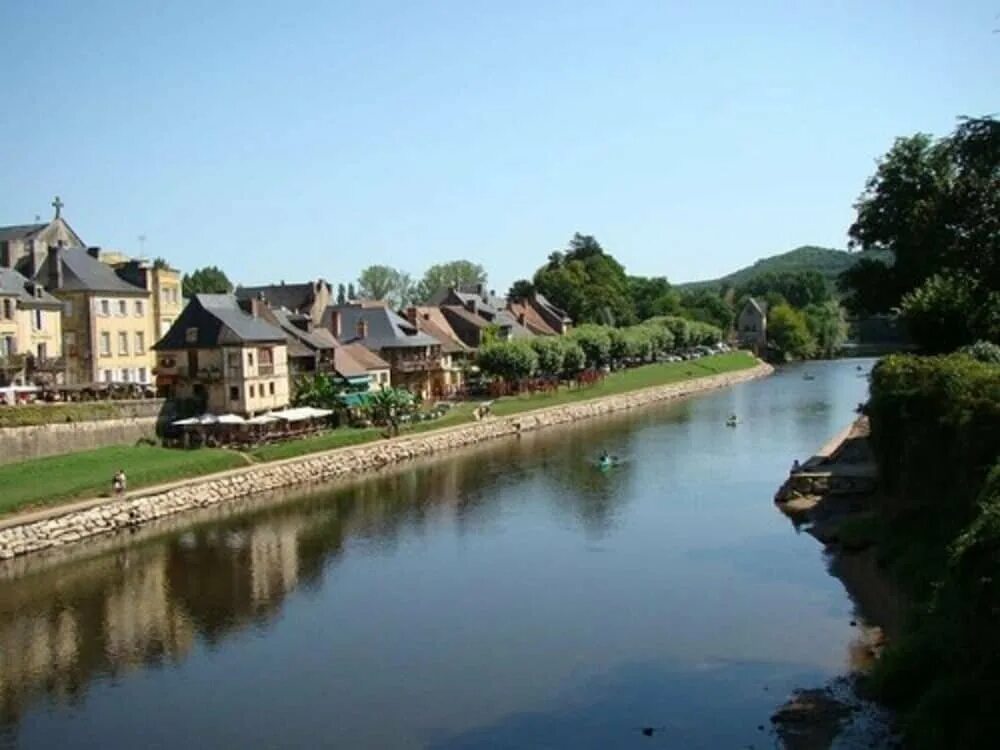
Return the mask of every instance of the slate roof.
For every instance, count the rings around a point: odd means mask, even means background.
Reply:
[[[118,276],[112,268],[91,256],[84,247],[70,247],[61,249],[61,257],[63,282],[58,291],[84,291],[105,292],[119,294],[134,294],[149,295],[147,290],[127,282]],[[49,270],[54,262],[55,253],[50,250],[35,277],[42,280],[51,278]]]
[[[0,242],[5,242],[11,240],[24,238],[36,233],[48,226],[48,223],[36,223],[34,224],[20,225],[0,226]]]
[[[390,368],[390,364],[361,344],[354,343],[352,344],[345,344],[337,347],[335,351],[335,356],[347,356],[353,362],[363,369],[365,373],[375,370],[386,370]],[[339,373],[340,368],[336,368]]]
[[[196,294],[190,300],[163,338],[154,345],[155,350],[176,350],[192,348],[212,348],[222,345],[238,345],[248,343],[286,343],[286,334],[281,328],[249,314],[240,309],[235,296],[230,294]],[[187,341],[188,328],[197,328],[197,335],[193,341]]]
[[[300,312],[310,307],[314,300],[314,282],[256,286],[241,287],[234,291],[239,299],[257,298],[262,295],[272,308],[285,308],[293,312]]]
[[[530,331],[538,335],[544,335],[549,336],[557,333],[545,320],[532,304],[525,302],[511,302],[509,305],[510,312],[520,320],[520,316],[524,315],[524,326]]]
[[[440,346],[440,341],[420,331],[406,320],[383,305],[368,305],[364,306],[347,304],[328,307],[324,312],[322,322],[324,328],[330,329],[333,311],[339,312],[340,318],[340,340],[344,343],[360,343],[370,350],[375,352],[389,348],[402,348]],[[367,324],[367,334],[363,339],[357,335],[358,325],[362,320]]]
[[[272,309],[271,312],[278,326],[301,343],[311,351],[335,349],[337,343],[333,336],[326,329],[318,328],[309,331],[298,327],[291,319],[291,315],[287,310],[281,309],[276,310]]]
[[[0,268],[0,296],[8,297],[13,296],[17,298],[19,304],[27,308],[37,308],[60,309],[63,303],[43,289],[36,293],[36,284],[14,269]]]
[[[439,340],[442,345],[442,351],[446,353],[459,353],[472,351],[472,347],[464,343],[448,321],[440,308],[424,306],[415,308],[418,329]]]
[[[759,312],[762,317],[766,317],[767,313],[767,302],[759,300],[751,296],[747,298],[746,304],[755,308]]]

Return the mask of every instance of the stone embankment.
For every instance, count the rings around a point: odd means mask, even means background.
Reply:
[[[95,500],[0,520],[0,560],[71,544],[89,537],[138,527],[149,522],[186,511],[204,508],[267,491],[358,475],[412,459],[507,436],[586,419],[724,387],[770,374],[774,369],[762,363],[752,368],[628,393],[527,412],[513,416],[492,418],[476,423],[249,467],[131,493],[124,498]]]

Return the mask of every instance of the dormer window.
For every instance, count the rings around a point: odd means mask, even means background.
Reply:
[[[198,327],[188,327],[185,331],[185,342],[189,344],[197,343],[198,337]]]

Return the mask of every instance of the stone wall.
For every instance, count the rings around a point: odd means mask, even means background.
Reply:
[[[769,365],[760,364],[746,370],[714,376],[505,417],[491,418],[477,423],[250,467],[136,492],[118,500],[96,500],[0,521],[0,560],[33,552],[64,546],[88,537],[129,529],[181,512],[209,507],[262,492],[361,474],[393,464],[455,448],[629,409],[686,395],[725,387],[769,374],[773,371]]]
[[[111,445],[134,444],[141,438],[156,438],[158,418],[154,416],[81,422],[71,422],[33,426],[0,428],[0,465],[36,458],[90,450]]]

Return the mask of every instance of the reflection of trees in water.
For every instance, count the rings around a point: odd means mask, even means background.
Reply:
[[[526,434],[517,440],[499,441],[457,454],[452,460],[419,461],[365,481],[323,491],[297,501],[200,525],[89,559],[55,566],[0,583],[0,724],[13,728],[29,702],[44,695],[57,702],[72,703],[83,700],[88,683],[100,675],[119,675],[136,667],[184,659],[198,636],[213,645],[249,626],[269,627],[290,592],[301,586],[318,590],[326,573],[351,541],[392,551],[404,535],[417,534],[446,518],[453,520],[459,533],[474,532],[498,518],[504,502],[534,502],[540,491],[591,533],[604,534],[613,523],[630,470],[628,463],[604,477],[589,461],[603,443],[624,456],[630,452],[632,419],[590,422],[563,430]]]

